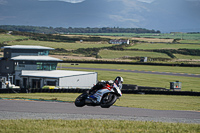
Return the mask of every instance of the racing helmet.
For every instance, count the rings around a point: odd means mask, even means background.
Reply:
[[[117,76],[114,81],[117,85],[118,84],[121,82],[122,84],[124,82],[122,77],[118,76]]]

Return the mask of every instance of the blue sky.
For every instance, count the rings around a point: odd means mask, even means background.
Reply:
[[[144,28],[158,30],[162,32],[178,31],[189,32],[195,31],[198,32],[200,31],[200,0],[0,0],[0,25],[31,25],[36,26],[69,27],[114,27],[137,28]]]

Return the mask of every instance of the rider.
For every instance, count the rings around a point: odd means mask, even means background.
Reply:
[[[114,82],[117,86],[117,88],[118,86],[121,91],[122,88],[123,78],[119,76],[117,76],[114,81],[112,80],[106,81],[102,81],[98,83],[97,82],[97,86],[96,84],[95,86],[91,88],[90,92],[99,90],[100,89],[104,86],[102,85],[105,84],[105,85],[111,87],[109,86],[114,84]]]
[[[95,85],[95,86],[91,88],[92,89],[88,91],[90,92],[88,93],[93,94],[89,96],[95,104],[97,102],[97,98],[95,96],[96,92],[100,89],[104,87],[109,87],[109,89],[112,85],[114,89],[115,88],[118,88],[118,86],[121,91],[122,88],[123,78],[119,76],[117,76],[114,81],[114,82],[111,80],[107,81],[103,81],[96,84],[98,85]]]
[[[123,78],[119,76],[117,76],[114,81],[114,83],[118,86],[121,91],[122,88]]]

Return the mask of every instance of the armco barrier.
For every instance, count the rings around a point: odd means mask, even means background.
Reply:
[[[32,89],[28,92],[31,93],[84,93],[82,92],[89,90],[87,89]]]
[[[123,89],[125,90],[129,89],[127,90],[131,89],[129,90],[153,90],[156,91],[154,90],[160,91],[164,91],[169,89],[158,87],[150,87],[144,86],[140,86],[129,84],[123,84]]]
[[[122,93],[125,94],[148,94],[163,95],[179,95],[194,96],[200,96],[200,92],[196,92],[184,91],[169,91],[171,90],[165,91],[160,91],[154,90],[156,91],[150,90],[142,90],[126,89],[122,89]],[[89,89],[33,89],[29,92],[32,93],[48,93],[46,92],[51,93],[82,93],[88,90]]]
[[[200,96],[200,92],[196,92],[184,91],[154,91],[148,90],[150,91],[146,90],[123,90],[122,88],[122,93],[125,94],[147,94],[162,95],[178,95],[193,96]]]
[[[12,88],[8,89],[4,89],[0,88],[0,93],[20,93],[21,91],[21,89],[10,89]]]
[[[124,89],[123,87],[122,92],[124,94],[147,94],[164,95],[178,95],[195,96],[200,96],[200,92],[183,91],[177,91],[167,90],[163,90],[157,91],[159,90],[155,90],[149,89],[151,90],[143,89],[137,89],[139,90],[131,89]],[[20,92],[19,88],[18,90],[6,89],[0,89],[0,93],[82,93],[88,90],[89,89],[33,89],[27,90],[26,88],[26,91],[22,90]]]

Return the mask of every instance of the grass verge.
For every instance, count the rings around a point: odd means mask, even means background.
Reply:
[[[194,96],[179,96],[159,95],[145,95],[127,94],[123,94],[123,96],[114,104],[117,106],[129,107],[142,108],[148,109],[163,110],[185,110],[196,111],[200,111],[200,97]],[[7,98],[26,99],[32,99],[49,100],[68,101],[73,102],[79,94],[77,93],[28,93],[30,94],[24,93],[20,93],[16,94],[0,94],[0,98]]]
[[[85,133],[91,132],[95,133],[106,132],[112,133],[110,132],[124,132],[135,133],[133,132],[141,133],[145,132],[152,133],[164,133],[168,132],[172,133],[197,133],[200,131],[200,127],[199,124],[193,124],[173,123],[151,122],[132,121],[118,120],[120,121],[110,120],[91,120],[93,119],[87,120],[25,120],[21,119],[23,120],[0,120],[0,132],[5,133],[14,133],[12,132],[19,133],[26,132],[30,133],[43,132],[41,133],[58,132],[65,132],[70,133],[68,132]]]

